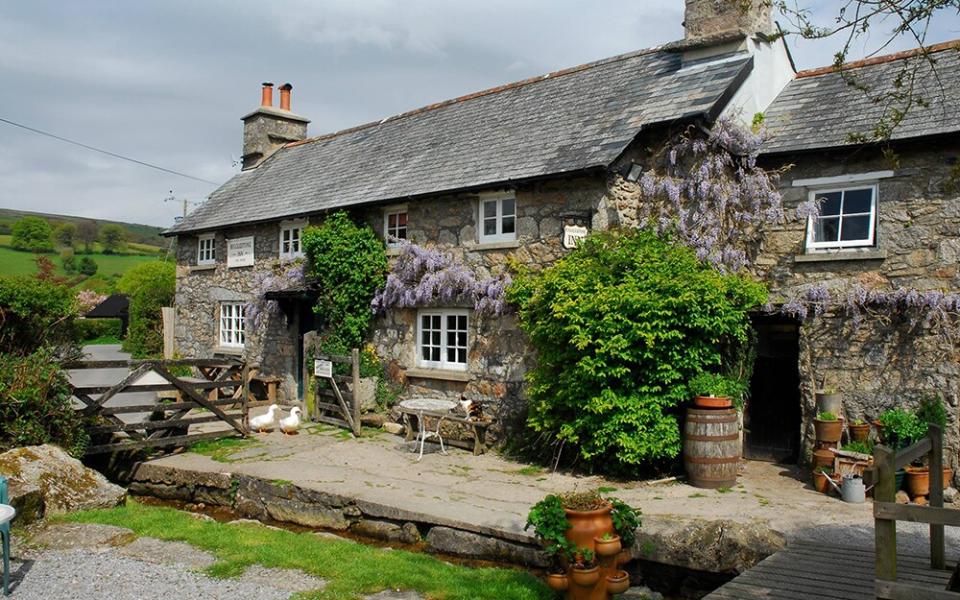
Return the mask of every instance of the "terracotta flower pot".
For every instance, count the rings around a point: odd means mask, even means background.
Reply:
[[[606,533],[615,534],[610,513],[613,507],[608,504],[602,508],[590,511],[580,511],[564,509],[570,526],[564,536],[578,548],[587,548],[594,549],[594,539],[602,536]]]
[[[813,451],[812,456],[812,465],[815,472],[819,471],[819,467],[829,467],[833,469],[835,457],[834,453],[827,449],[818,449]]]
[[[621,550],[621,541],[619,536],[615,535],[606,540],[600,537],[594,539],[595,551],[598,556],[613,556],[618,554]]]
[[[620,553],[616,556],[615,563],[614,567],[619,567],[631,561],[632,557],[631,551],[628,547],[627,549],[622,549]]]
[[[547,576],[546,580],[548,587],[556,591],[564,591],[568,589],[569,585],[569,580],[567,575],[563,573],[558,574],[554,573]]]
[[[870,424],[863,423],[861,424],[851,424],[848,426],[848,430],[850,437],[853,441],[866,442],[869,440]]]
[[[926,467],[906,467],[906,483],[907,491],[911,498],[928,495],[930,490],[929,477],[929,469]]]
[[[943,468],[944,475],[943,473],[943,488],[946,489],[949,487],[951,487],[954,473],[953,469],[947,467]]]
[[[630,585],[629,575],[626,571],[618,570],[615,574],[607,577],[606,591],[610,594],[618,594],[627,591]]]
[[[835,443],[840,441],[842,433],[842,424],[839,420],[829,421],[825,421],[818,419],[814,419],[815,432],[817,441]]]
[[[877,433],[878,440],[881,444],[885,443],[884,431],[884,427],[877,419],[872,422],[873,427],[876,429]]]
[[[698,408],[717,409],[726,409],[732,407],[732,400],[728,397],[696,396],[694,400],[694,406]]]
[[[570,579],[577,585],[583,587],[588,587],[596,584],[600,577],[599,567],[595,566],[589,569],[582,569],[574,567],[571,571]]]
[[[839,484],[839,476],[835,475],[828,475],[819,470],[813,473],[813,484],[816,491],[829,495],[833,488],[828,482],[828,478],[832,479],[834,482]]]

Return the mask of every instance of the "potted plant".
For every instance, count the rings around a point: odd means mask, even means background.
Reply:
[[[893,424],[891,428],[898,441],[899,448],[905,447],[918,441],[927,435],[930,424],[936,424],[943,430],[946,425],[947,415],[941,399],[936,396],[928,396],[923,399],[915,412],[911,414],[903,411],[893,415],[889,418]],[[920,462],[905,468],[906,488],[911,497],[925,496],[929,494],[930,483],[929,478],[929,466],[924,462]],[[952,472],[944,468],[944,487],[948,487],[946,482],[952,479]]]
[[[621,540],[619,536],[610,532],[606,532],[599,537],[594,538],[594,542],[596,554],[603,557],[608,556],[614,556],[620,553],[621,549]]]
[[[827,387],[819,390],[815,392],[816,406],[817,412],[829,412],[834,414],[838,414],[842,412],[842,395],[832,388]]]
[[[832,443],[838,443],[842,435],[842,424],[834,413],[824,411],[819,413],[814,420],[815,433],[817,441]]]
[[[814,480],[813,482],[815,490],[821,493],[829,494],[832,488],[827,479],[837,481],[836,475],[831,467],[821,467],[814,471]]]
[[[701,372],[688,382],[689,389],[694,395],[694,406],[698,408],[715,409],[725,409],[734,406],[741,409],[743,396],[747,387],[739,380],[721,375],[707,372]]]
[[[631,556],[631,551],[636,539],[636,531],[641,525],[640,511],[630,506],[626,503],[616,498],[609,498],[612,507],[611,514],[613,525],[620,539],[621,551],[618,556],[617,565],[620,565],[630,561]]]
[[[870,425],[861,419],[853,419],[848,426],[848,430],[850,437],[850,439],[856,442],[867,442],[869,438]]]
[[[570,580],[575,584],[582,587],[588,587],[592,586],[598,582],[600,577],[600,571],[596,561],[596,556],[594,551],[589,548],[584,547],[576,550],[573,554],[571,564]]]
[[[608,576],[606,589],[609,594],[619,594],[628,590],[630,586],[629,575],[626,571],[621,570],[617,570],[614,575]]]
[[[569,579],[565,571],[561,570],[555,570],[547,575],[546,582],[548,586],[555,591],[561,592],[567,590],[569,586]]]
[[[817,448],[812,453],[812,466],[814,470],[818,469],[820,467],[830,467],[834,464],[835,456],[831,450],[826,448]]]

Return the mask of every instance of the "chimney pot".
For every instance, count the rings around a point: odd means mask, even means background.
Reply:
[[[292,86],[290,83],[286,83],[280,87],[280,110],[291,111],[291,94]]]
[[[268,107],[273,107],[273,83],[269,82],[264,82],[262,85],[262,93],[261,106]]]

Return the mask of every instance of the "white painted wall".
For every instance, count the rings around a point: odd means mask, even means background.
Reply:
[[[723,111],[720,116],[750,126],[755,114],[764,112],[785,87],[796,76],[791,62],[783,38],[770,42],[748,38],[746,42],[746,51],[753,55],[754,63],[753,70]]]

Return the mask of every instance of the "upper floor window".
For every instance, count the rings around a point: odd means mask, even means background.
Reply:
[[[451,310],[431,310],[419,311],[417,357],[419,366],[444,369],[467,370],[468,336],[468,314],[466,310],[459,309]]]
[[[400,241],[408,239],[407,226],[407,206],[400,207],[391,207],[386,209],[384,215],[384,238],[388,246],[397,245]]]
[[[280,258],[294,258],[303,256],[301,243],[302,233],[306,225],[303,221],[294,223],[281,223],[280,236]]]
[[[215,234],[205,234],[198,237],[198,250],[197,265],[210,265],[216,263],[216,259]]]
[[[479,242],[483,243],[496,242],[510,242],[516,240],[516,199],[512,193],[495,195],[482,195],[480,202]]]
[[[237,348],[243,348],[245,341],[245,304],[236,302],[224,302],[220,304],[219,343],[220,347]]]
[[[877,215],[877,185],[828,190],[816,190],[809,192],[820,203],[818,216],[809,218],[807,228],[807,249],[830,249],[874,246]]]

